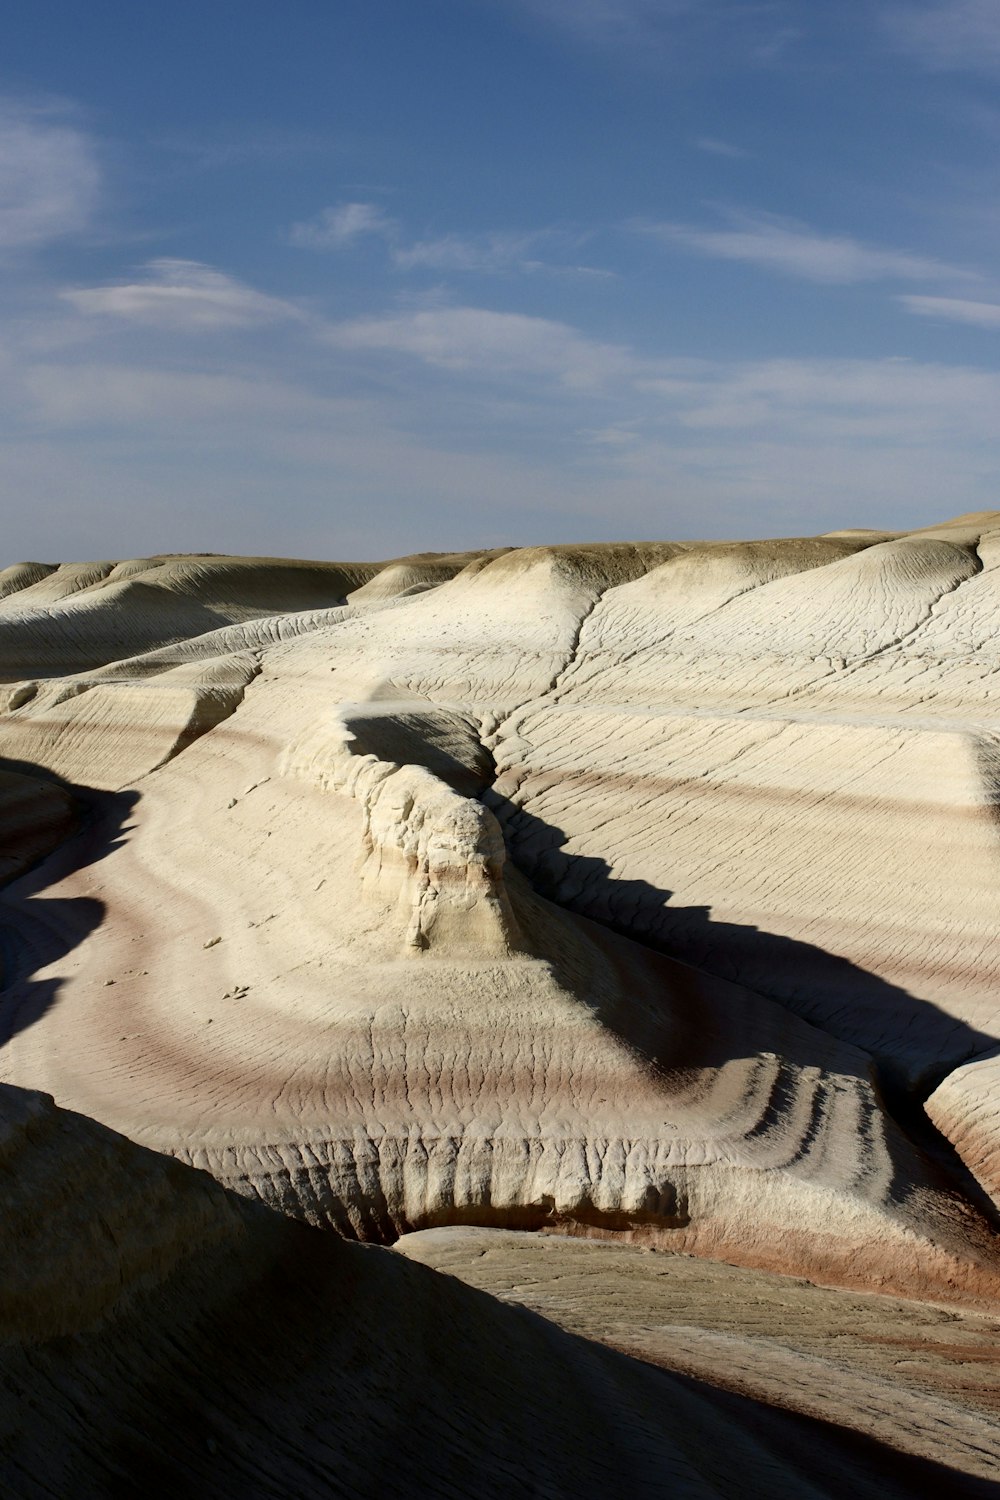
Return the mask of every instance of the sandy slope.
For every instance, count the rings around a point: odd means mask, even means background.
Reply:
[[[718,1387],[862,1432],[896,1451],[945,1462],[956,1471],[992,1480],[1000,1469],[1000,1388],[997,1378],[1000,1326],[996,1313],[959,1312],[920,1302],[827,1291],[801,1279],[736,1268],[699,1258],[669,1256],[620,1245],[587,1243],[558,1236],[473,1228],[445,1228],[404,1236],[395,1247],[408,1257],[512,1303],[527,1306],[570,1331]]]
[[[299,1219],[369,1241],[452,1223],[615,1239],[841,1286],[992,1308],[1000,1288],[994,1208],[1000,1137],[990,1072],[997,1043],[995,740],[991,620],[1000,518],[989,514],[904,536],[849,534],[784,542],[554,547],[363,566],[185,558],[6,571],[0,578],[0,752],[5,860],[1,1076],[209,1172],[228,1188]],[[753,1390],[765,1402],[789,1406],[802,1350],[780,1348],[775,1381]],[[707,1341],[698,1377],[724,1384],[725,1349]],[[866,1381],[895,1378],[868,1368],[842,1385],[838,1421]]]
[[[391,1497],[626,1496],[742,1497],[749,1486],[779,1496],[906,1497],[925,1484],[972,1496],[986,1493],[959,1435],[931,1462],[912,1460],[894,1444],[858,1442],[836,1428],[783,1414],[568,1334],[550,1322],[378,1248],[349,1245],[226,1193],[209,1178],[144,1150],[36,1095],[0,1088],[0,1162],[9,1180],[0,1240],[5,1270],[0,1311],[0,1436],[5,1494],[29,1500],[56,1495],[95,1500],[142,1491],[218,1497],[313,1496]]]

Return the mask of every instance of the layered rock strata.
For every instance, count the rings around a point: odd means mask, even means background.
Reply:
[[[453,1221],[628,1236],[740,1263],[954,1299],[995,1296],[999,1264],[987,1204],[970,1197],[946,1152],[934,1163],[886,1110],[882,1084],[914,1089],[934,1066],[980,1043],[970,1008],[933,1006],[886,975],[887,957],[833,949],[753,920],[772,885],[793,914],[824,896],[827,921],[853,902],[909,814],[925,817],[975,830],[963,912],[947,934],[972,959],[990,904],[976,860],[992,857],[988,804],[969,790],[977,755],[955,756],[972,730],[811,707],[791,732],[787,697],[892,653],[983,577],[989,528],[962,523],[929,536],[820,538],[791,543],[524,549],[404,575],[332,607],[243,620],[175,643],[77,677],[11,687],[0,750],[72,785],[92,810],[80,843],[9,887],[5,1073],[288,1212],[366,1239]],[[852,777],[896,771],[920,765],[873,815],[839,865],[814,857],[823,817],[837,818]],[[723,911],[696,908],[702,949],[671,939],[671,885],[694,852],[714,865]],[[896,900],[925,919],[921,881],[944,882],[937,865]],[[738,923],[725,920],[742,877],[758,881]],[[927,933],[897,936],[918,964]],[[789,811],[776,821],[760,813],[780,797]]]
[[[949,1493],[982,1494],[956,1443],[943,1463],[927,1463],[885,1444],[865,1442],[732,1396],[565,1332],[552,1323],[388,1251],[344,1243],[227,1193],[208,1176],[141,1148],[35,1094],[0,1087],[0,1171],[5,1195],[0,1230],[0,1436],[5,1494],[24,1500],[71,1494],[84,1500],[149,1490],[211,1497],[318,1496],[499,1498],[532,1490],[554,1497],[619,1494],[741,1496],[750,1482],[778,1495],[835,1496],[847,1485],[860,1497],[905,1497],[922,1485],[955,1485]]]

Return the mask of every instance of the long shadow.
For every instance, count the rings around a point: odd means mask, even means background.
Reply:
[[[105,792],[68,782],[34,763],[2,758],[0,769],[59,787],[71,799],[75,812],[75,828],[0,892],[0,1047],[41,1018],[55,1003],[62,983],[57,977],[32,978],[78,946],[101,925],[107,912],[104,903],[94,897],[43,897],[42,893],[69,875],[100,860],[123,843],[131,827],[127,819],[141,796],[135,791]]]
[[[747,925],[712,920],[710,906],[670,907],[673,892],[642,880],[618,878],[606,858],[566,853],[567,834],[487,787],[481,799],[499,820],[511,862],[538,895],[643,947],[697,971],[729,981],[783,1007],[811,1025],[869,1055],[875,1084],[888,1112],[913,1143],[996,1223],[998,1211],[949,1143],[928,1118],[922,1103],[942,1079],[968,1058],[997,1049],[997,1040],[840,956],[804,942]],[[862,1010],[884,1018],[885,1028],[906,1027],[906,1053],[880,1049],[876,1034],[865,1035],[858,1023]],[[649,1056],[648,1025],[638,1017],[633,1021],[615,1016],[615,1029],[629,1028],[625,1039]],[[725,1037],[712,1039],[706,1031],[701,1047],[706,1066],[726,1061]],[[840,1024],[836,1017],[839,1006],[851,1012]],[[796,1062],[820,1061],[795,1057]]]
[[[672,958],[693,971],[725,979],[780,1005],[819,1030],[868,1054],[871,1076],[888,1112],[907,1137],[995,1223],[1000,1222],[994,1204],[923,1109],[924,1100],[947,1074],[968,1058],[996,1050],[998,1041],[895,985],[822,948],[750,925],[714,921],[707,906],[670,907],[673,892],[642,880],[617,878],[606,858],[567,854],[568,834],[495,792],[493,757],[483,746],[470,744],[461,758],[440,738],[437,722],[422,722],[418,704],[400,714],[368,717],[355,750],[393,762],[422,765],[464,796],[478,796],[499,820],[510,860],[539,896],[613,931],[643,949]],[[601,1020],[659,1066],[664,1021],[633,1008]],[[736,1037],[714,1035],[706,1025],[698,1034],[698,1056],[704,1066],[718,1066],[732,1057]],[[904,1047],[879,1045],[879,1016],[883,1030],[905,1025]],[[792,1056],[797,1044],[786,1038],[781,1053],[800,1066],[818,1062],[817,1056]],[[680,976],[674,971],[671,987],[675,1002]],[[837,1013],[842,1007],[851,1013],[838,1024]],[[696,973],[691,974],[692,992],[697,989]]]
[[[279,1495],[438,1500],[445,1496],[506,1497],[666,1497],[851,1495],[852,1500],[913,1500],[932,1495],[988,1500],[999,1486],[831,1420],[802,1415],[576,1334],[541,1313],[389,1250],[352,1245],[209,1184],[192,1168],[161,1157],[69,1112],[59,1112],[67,1139],[109,1157],[127,1151],[141,1208],[155,1200],[158,1218],[188,1224],[196,1197],[205,1216],[211,1194],[220,1225],[225,1204],[239,1234],[195,1230],[189,1253],[152,1275],[127,1247],[120,1250],[127,1294],[112,1311],[62,1337],[32,1338],[27,1360],[10,1338],[4,1353],[0,1403],[18,1494],[56,1493],[55,1476],[74,1474],[73,1495],[128,1500],[142,1492],[227,1500]],[[60,1184],[67,1222],[88,1225],[108,1199],[101,1181],[79,1188],[72,1177]],[[94,1277],[107,1278],[106,1261],[77,1256],[83,1304]],[[73,1190],[96,1198],[82,1212]],[[21,1474],[39,1480],[19,1489]]]
[[[0,621],[0,680],[12,681],[57,679],[78,672],[95,671],[125,657],[137,655],[167,644],[203,634],[230,623],[228,614],[209,608],[188,594],[175,594],[132,578],[128,582],[127,606],[119,599],[79,616],[71,610],[49,617],[43,640],[36,615],[9,616]],[[123,632],[123,620],[129,620],[129,632]]]
[[[59,1363],[46,1351],[44,1394],[71,1381],[88,1427],[108,1434],[107,1459],[122,1478],[106,1493],[115,1500],[133,1500],[138,1484],[213,1500],[248,1495],[246,1466],[233,1456],[248,1454],[254,1471],[272,1481],[267,1493],[355,1496],[359,1500],[404,1493],[416,1500],[463,1494],[489,1500],[536,1495],[555,1500],[631,1500],[635,1497],[810,1496],[832,1500],[849,1483],[852,1500],[998,1500],[1000,1485],[905,1451],[837,1422],[796,1413],[590,1342],[532,1311],[408,1262],[384,1285],[371,1253],[352,1245],[334,1267],[304,1235],[295,1250],[208,1319],[197,1305],[172,1334],[165,1360],[160,1329],[131,1329],[107,1349],[97,1388],[82,1340],[65,1340]],[[587,1484],[584,1461],[559,1484],[567,1426],[601,1443],[599,1473]],[[534,1353],[513,1371],[507,1345]],[[367,1479],[348,1459],[363,1451]],[[558,1401],[552,1401],[552,1373],[562,1377]],[[112,1383],[107,1370],[140,1377]],[[609,1472],[616,1459],[622,1470],[618,1484]],[[369,1261],[359,1273],[348,1257]],[[405,1489],[393,1482],[403,1468]]]
[[[999,1039],[966,1024],[929,1002],[821,947],[750,925],[713,920],[709,906],[671,906],[673,891],[646,881],[617,877],[606,858],[566,853],[569,834],[495,792],[496,771],[490,751],[472,741],[470,722],[455,714],[455,726],[471,739],[462,759],[455,752],[456,734],[441,736],[439,707],[424,719],[419,701],[397,713],[363,715],[359,709],[357,742],[351,750],[401,764],[421,765],[464,796],[477,797],[498,817],[511,863],[526,876],[536,893],[655,951],[739,985],[786,1007],[819,1029],[868,1053],[877,1062],[882,1086],[905,1108],[916,1099],[918,1106],[946,1075],[966,1060],[996,1047]],[[899,1035],[899,1017],[904,1017],[905,1034]]]
[[[1000,1485],[910,1453],[854,1428],[721,1387],[570,1332],[554,1318],[399,1256],[386,1250],[343,1244],[334,1260],[323,1232],[296,1225],[296,1235],[265,1272],[206,1315],[198,1284],[170,1331],[169,1359],[160,1354],[161,1329],[135,1320],[100,1366],[98,1391],[83,1339],[62,1341],[57,1358],[67,1364],[84,1418],[110,1434],[109,1454],[125,1481],[108,1495],[131,1500],[135,1479],[152,1477],[158,1489],[201,1497],[246,1496],[247,1468],[232,1459],[242,1455],[283,1494],[352,1495],[359,1500],[402,1494],[421,1500],[461,1494],[491,1500],[532,1495],[557,1500],[630,1500],[634,1497],[811,1496],[833,1500],[849,1485],[852,1500],[998,1500]],[[594,1475],[588,1484],[586,1452],[570,1468],[565,1443],[572,1432],[592,1434]],[[46,1363],[47,1391],[69,1381]],[[139,1379],[113,1381],[116,1373],[137,1368]],[[363,1470],[349,1460],[363,1453]]]

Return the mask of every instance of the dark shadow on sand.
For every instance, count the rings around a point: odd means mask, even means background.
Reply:
[[[872,1082],[890,1117],[947,1180],[975,1203],[991,1222],[1000,1226],[997,1210],[955,1151],[928,1118],[922,1104],[944,1076],[972,1056],[987,1055],[997,1048],[996,1039],[961,1022],[928,1002],[822,948],[748,925],[712,920],[710,907],[671,907],[672,891],[641,880],[618,878],[606,858],[567,854],[568,834],[495,792],[493,756],[481,745],[470,745],[470,755],[460,760],[435,738],[433,723],[421,724],[421,705],[415,703],[398,714],[367,718],[355,753],[373,753],[391,763],[421,765],[461,794],[479,798],[499,820],[510,860],[537,895],[628,940],[620,962],[627,967],[629,945],[674,960],[669,986],[677,1010],[678,989],[688,972],[695,1011],[699,975],[713,976],[752,991],[864,1055],[857,1070]],[[600,1019],[659,1068],[666,1064],[659,1050],[675,1019],[666,1001],[663,1016],[655,1017],[630,1007]],[[883,1051],[859,1034],[856,1012],[839,1029],[835,1021],[837,1002],[860,1006],[872,1016],[906,1017],[906,1048]],[[701,1066],[720,1066],[733,1056],[734,1037],[716,1036],[706,1027],[698,1032],[696,1052]],[[812,1055],[801,1044],[802,1028],[798,1042],[782,1039],[782,1055],[795,1066],[820,1064],[820,1037]],[[824,1001],[822,1019],[808,1014],[818,997]],[[567,974],[564,981],[573,990],[575,978]]]
[[[618,878],[605,858],[566,854],[567,834],[487,787],[481,799],[499,820],[511,862],[539,896],[691,971],[720,978],[750,991],[804,1019],[810,1026],[852,1046],[871,1059],[870,1076],[890,1116],[915,1146],[995,1224],[1000,1225],[997,1210],[955,1151],[928,1118],[922,1104],[939,1082],[964,1060],[995,1051],[997,1040],[944,1013],[936,1006],[821,948],[747,925],[712,920],[710,907],[669,907],[673,892],[642,880]],[[865,1047],[848,1022],[843,1031],[807,1016],[789,1001],[789,995],[836,997],[907,1018],[907,1029],[930,1061],[919,1069],[906,1066],[897,1056]],[[638,1017],[616,1016],[606,1023],[659,1067],[664,1061],[650,1049],[648,1029]],[[699,1038],[700,1058],[704,1066],[718,1066],[734,1055],[723,1037],[712,1037],[707,1029]],[[788,1060],[799,1065],[817,1064],[820,1058],[789,1054]],[[675,970],[670,983],[675,994],[679,976]]]
[[[79,828],[0,891],[0,1047],[41,1018],[56,1002],[62,982],[56,977],[36,979],[32,976],[66,956],[100,926],[107,912],[103,902],[93,897],[45,897],[43,893],[70,874],[98,862],[124,842],[131,829],[129,817],[141,795],[136,791],[106,792],[71,784],[31,762],[1,759],[0,768],[60,785],[73,799],[78,813]]]
[[[29,1477],[23,1493],[38,1494],[52,1451],[85,1500],[130,1500],[139,1493],[239,1500],[268,1496],[502,1500],[533,1496],[550,1500],[625,1500],[642,1494],[657,1500],[813,1496],[817,1500],[997,1499],[998,1486],[838,1424],[789,1412],[751,1395],[734,1393],[568,1331],[553,1319],[384,1249],[352,1245],[212,1186],[206,1190],[228,1200],[243,1232],[217,1246],[205,1242],[145,1288],[140,1279],[114,1314],[72,1336],[32,1341],[28,1358],[12,1343],[2,1357],[15,1476]],[[165,1162],[160,1212],[188,1211],[200,1174],[174,1161]],[[97,1150],[113,1134],[84,1121]],[[148,1173],[152,1153],[136,1147],[136,1171]]]

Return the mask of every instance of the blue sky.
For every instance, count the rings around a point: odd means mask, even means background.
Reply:
[[[553,540],[796,534],[852,525],[914,526],[1000,502],[1000,3],[984,0],[287,0],[172,0],[170,7],[114,0],[34,0],[7,13],[0,76],[0,562],[204,550],[338,557]]]

